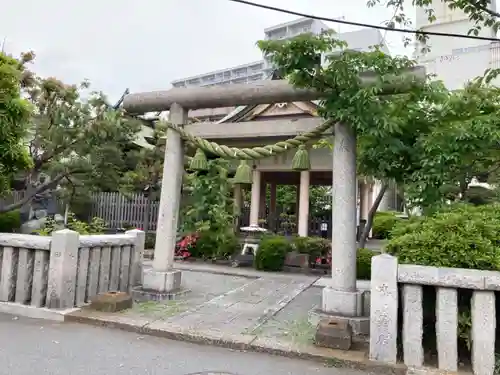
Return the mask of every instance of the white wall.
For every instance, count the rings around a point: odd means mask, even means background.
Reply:
[[[417,47],[416,54],[418,61],[427,67],[429,73],[437,74],[437,79],[442,79],[449,89],[461,88],[469,80],[483,74],[486,69],[500,67],[498,56],[499,48],[487,41],[452,37],[430,36],[427,43],[432,50],[424,55],[420,51],[420,46]],[[473,25],[461,10],[451,10],[440,1],[434,1],[436,20],[430,24],[423,9],[418,8],[416,15],[416,26],[424,31],[458,34],[466,35]],[[479,35],[486,37],[495,37],[494,33],[491,29],[483,28]]]
[[[458,48],[447,53],[440,55],[420,58],[419,62],[426,67],[428,73],[436,74],[436,78],[443,81],[448,88],[452,90],[460,88],[468,81],[483,74],[487,68],[496,68],[500,67],[498,59],[494,60],[493,58],[496,53],[498,55],[499,47],[488,44],[484,44],[473,47]]]

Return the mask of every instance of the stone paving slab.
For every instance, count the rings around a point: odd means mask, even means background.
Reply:
[[[122,314],[131,317],[137,316],[138,317],[153,319],[168,318],[182,313],[188,310],[193,309],[212,299],[245,285],[254,280],[253,278],[242,277],[238,276],[228,276],[217,274],[199,272],[183,271],[182,278],[183,286],[192,291],[178,300],[166,301],[164,303],[152,302],[146,302],[135,304],[133,308],[122,312]]]
[[[236,334],[247,331],[251,331],[264,323],[282,309],[299,294],[313,283],[314,279],[285,280],[270,277],[255,279],[240,287],[212,299],[194,308],[169,318],[160,319],[170,324],[180,325],[189,329],[210,329],[227,333]],[[150,323],[151,329],[156,325],[165,325],[162,321]]]
[[[223,332],[233,335],[251,331],[259,327],[281,310],[298,295],[313,284],[317,278],[305,277],[288,278],[276,277],[271,273],[257,279],[239,276],[231,276],[201,272],[183,271],[183,285],[192,291],[178,300],[161,302],[146,302],[134,304],[133,308],[119,313],[122,319],[136,319],[155,328],[157,326],[162,327],[166,324],[181,327],[188,330],[199,330],[203,329]]]
[[[309,311],[313,310],[321,305],[321,301],[322,289],[312,287],[305,290],[297,296],[284,308],[262,325],[251,332],[251,333],[263,338],[273,338],[285,342],[289,342],[293,344],[312,344],[315,333],[315,327],[310,324],[308,319]]]

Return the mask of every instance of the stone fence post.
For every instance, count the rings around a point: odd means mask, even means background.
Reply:
[[[47,307],[55,309],[64,309],[74,307],[77,275],[78,254],[79,244],[79,233],[68,229],[64,229],[52,233],[48,276]]]
[[[396,363],[397,357],[397,346],[398,326],[397,322],[398,314],[398,259],[388,254],[381,254],[372,258],[371,281],[370,341],[369,356],[371,360],[379,361],[389,363]]]
[[[143,256],[145,244],[145,232],[137,229],[133,229],[126,232],[126,234],[131,235],[135,237],[134,244],[134,251],[132,255],[132,260],[131,265],[132,267],[131,272],[131,276],[129,284],[131,289],[136,286],[143,285]]]

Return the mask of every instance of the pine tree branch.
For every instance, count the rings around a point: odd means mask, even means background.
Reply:
[[[4,213],[19,209],[28,203],[37,195],[42,193],[51,188],[55,187],[62,179],[66,178],[70,175],[79,171],[74,170],[72,171],[68,171],[62,172],[52,179],[44,183],[39,186],[34,190],[28,194],[21,200],[15,203],[10,204],[2,207],[0,207],[0,213]]]

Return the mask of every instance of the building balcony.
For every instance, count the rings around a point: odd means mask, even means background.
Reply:
[[[490,47],[490,66],[488,66],[492,69],[499,69],[500,67],[500,43],[492,43]]]

